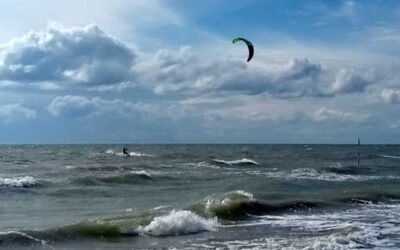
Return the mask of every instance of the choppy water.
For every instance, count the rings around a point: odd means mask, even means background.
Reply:
[[[241,248],[298,249],[342,249],[361,248],[400,249],[400,146],[380,145],[361,147],[361,164],[357,167],[357,147],[352,145],[129,145],[131,157],[124,156],[120,151],[123,145],[2,145],[0,151],[0,248],[67,249],[109,248],[122,249],[164,248],[191,249],[203,248],[237,249]]]

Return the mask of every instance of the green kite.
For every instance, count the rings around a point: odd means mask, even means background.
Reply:
[[[239,37],[232,40],[234,41],[231,42],[235,43],[239,41],[242,41],[246,43],[249,51],[249,53],[247,61],[248,63],[251,60],[254,54],[254,48],[251,42],[244,38]]]

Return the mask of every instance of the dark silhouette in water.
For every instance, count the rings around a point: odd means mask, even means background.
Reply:
[[[358,138],[358,155],[357,166],[361,165],[360,164],[360,138]]]
[[[130,155],[127,148],[124,146],[122,150],[123,154],[129,156],[130,156]]]

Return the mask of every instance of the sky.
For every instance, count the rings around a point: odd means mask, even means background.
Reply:
[[[41,143],[315,143],[356,143],[359,136],[364,144],[398,144],[400,140],[400,2],[396,0],[354,1],[348,0],[312,0],[308,1],[254,0],[231,1],[223,0],[184,1],[132,0],[40,0],[0,0],[0,144]],[[231,43],[235,37],[245,37],[253,43],[256,52],[251,62],[246,62],[248,52],[245,43]]]

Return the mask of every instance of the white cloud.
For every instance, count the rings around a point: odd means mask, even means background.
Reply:
[[[307,90],[307,88],[314,88],[315,82],[311,86],[311,81],[316,79],[322,70],[320,65],[312,63],[307,59],[291,59],[286,64],[274,65],[255,65],[251,66],[241,60],[231,59],[227,56],[224,58],[206,57],[194,52],[193,48],[189,47],[183,47],[178,50],[160,50],[154,54],[147,55],[136,65],[135,70],[137,74],[142,76],[142,81],[153,83],[156,93],[180,92],[192,92],[235,91],[254,94],[258,93],[269,92],[273,94],[290,93],[294,91],[314,92],[317,90]],[[295,88],[304,88],[302,91]]]
[[[14,104],[9,104],[0,106],[0,121],[4,121],[8,122],[18,120],[28,119],[32,119],[36,118],[36,112],[33,110],[23,107],[21,104],[18,103]]]
[[[361,74],[356,73],[355,69],[348,69],[344,68],[339,71],[335,76],[335,78],[332,84],[332,89],[333,93],[359,93],[364,92],[367,86],[373,83],[372,79],[374,79],[374,72],[372,71],[363,72],[365,76],[361,76]]]
[[[224,124],[252,123],[263,122],[271,123],[294,122],[305,117],[304,111],[310,105],[306,104],[300,106],[298,101],[290,101],[272,98],[270,95],[257,95],[253,96],[243,95],[236,95],[234,96],[226,96],[222,97],[214,96],[208,96],[189,98],[174,104],[166,106],[158,110],[164,112],[159,112],[173,119],[182,119],[187,118],[195,120],[199,119],[209,124],[219,123]]]
[[[373,116],[368,113],[343,111],[336,108],[321,108],[322,101],[311,102],[306,99],[292,99],[288,100],[278,99],[270,95],[256,95],[254,96],[242,95],[221,97],[215,96],[207,96],[191,98],[186,99],[177,103],[167,104],[154,107],[153,112],[151,116],[164,118],[181,121],[187,120],[194,121],[200,121],[201,124],[211,129],[227,126],[231,127],[250,126],[258,126],[257,124],[278,128],[282,126],[292,125],[309,124],[306,126],[317,126],[330,124],[341,125],[352,124],[371,125],[377,123]],[[347,107],[343,104],[338,106]],[[345,97],[348,99],[352,97]]]
[[[380,97],[383,102],[387,103],[396,104],[400,103],[400,90],[398,89],[383,89],[382,91],[381,89]]]
[[[143,56],[134,67],[135,73],[140,81],[144,82],[158,94],[179,93],[191,94],[225,92],[235,92],[252,95],[266,93],[279,98],[310,97],[330,97],[341,94],[364,93],[367,88],[378,81],[376,70],[368,67],[359,69],[328,64],[324,65],[320,62],[306,58],[293,58],[285,59],[269,57],[268,60],[260,60],[248,63],[228,55],[216,57],[202,55],[190,47],[182,47],[177,50],[160,50],[156,53]]]
[[[310,118],[318,122],[327,122],[331,121],[336,122],[349,122],[362,123],[366,123],[371,122],[371,116],[368,114],[358,114],[347,112],[331,109],[325,108],[321,108],[316,111],[310,115]]]
[[[15,39],[3,46],[0,52],[0,81],[25,83],[32,86],[32,82],[42,90],[61,90],[78,85],[80,90],[99,91],[99,92],[146,89],[165,95],[173,94],[196,95],[204,93],[234,93],[254,95],[266,93],[278,98],[327,97],[343,94],[365,92],[368,87],[378,81],[375,69],[349,67],[327,64],[315,59],[291,57],[283,58],[278,54],[256,60],[249,63],[230,54],[210,55],[208,50],[200,50],[187,46],[174,50],[162,49],[155,52],[137,53],[101,30],[95,24],[84,27],[65,29],[58,27],[50,27],[47,32],[32,32],[21,38]]]
[[[22,82],[44,82],[53,81],[57,83],[84,84],[92,85],[113,84],[119,83],[127,80],[131,78],[130,71],[135,58],[135,53],[120,42],[105,33],[93,24],[85,27],[78,27],[67,29],[63,29],[51,27],[45,32],[32,32],[20,38],[14,39],[1,47],[0,51],[1,55],[0,68],[0,80],[6,80]]]
[[[238,103],[231,104],[231,106],[219,107],[214,107],[216,108],[206,110],[205,118],[209,121],[220,121],[224,122],[229,121],[235,123],[235,122],[246,123],[262,122],[273,123],[291,123],[303,119],[304,115],[303,111],[289,103],[285,103],[282,101],[271,99],[264,101],[257,100],[253,101],[248,99]]]
[[[78,96],[72,96],[69,95],[65,96],[60,96],[55,98],[50,104],[47,108],[50,113],[55,116],[67,116],[71,117],[80,116],[85,116],[92,113],[96,111],[96,103],[95,105],[96,100],[92,100],[84,97]]]
[[[126,101],[119,99],[108,100],[97,97],[91,98],[80,96],[65,95],[67,96],[59,96],[53,99],[51,103],[47,106],[47,110],[55,117],[74,117],[97,116],[131,117],[135,115],[138,112],[145,112],[149,109],[148,105],[140,103],[134,103]]]

